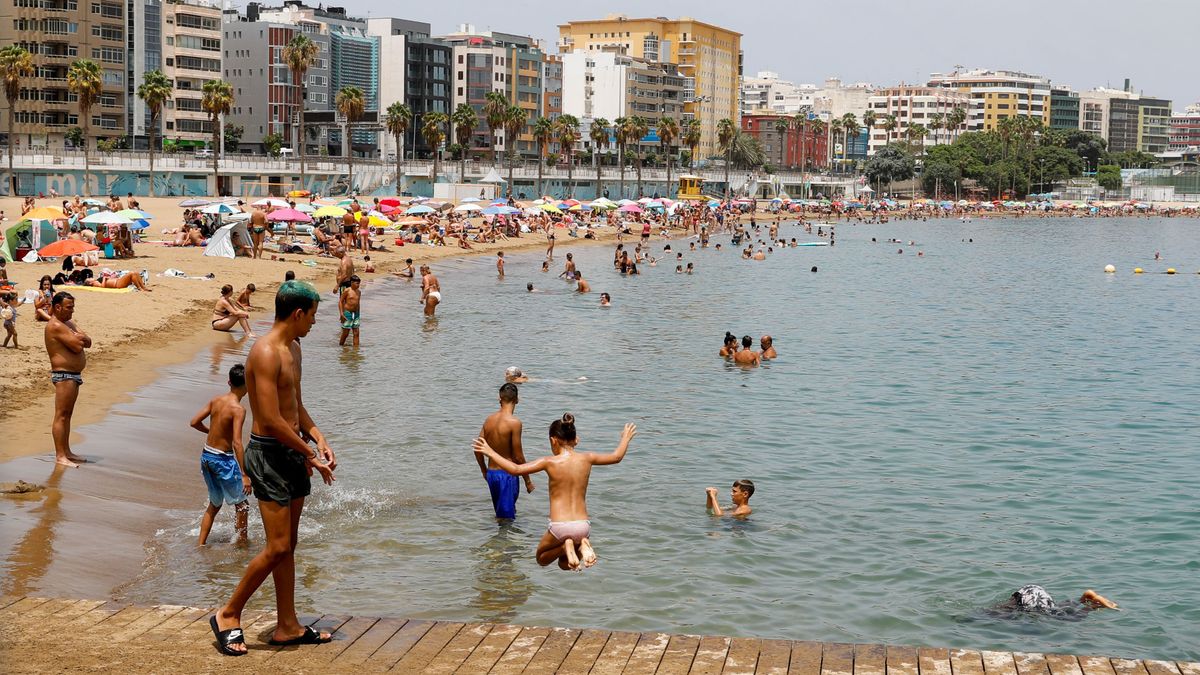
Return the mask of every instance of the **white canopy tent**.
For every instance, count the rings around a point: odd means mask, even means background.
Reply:
[[[235,258],[237,254],[232,235],[236,232],[238,236],[238,245],[250,246],[252,242],[245,222],[240,220],[223,226],[213,233],[204,251],[204,256]]]

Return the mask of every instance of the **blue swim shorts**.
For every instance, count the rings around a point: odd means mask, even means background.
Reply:
[[[515,507],[520,491],[520,482],[518,477],[501,470],[489,469],[486,477],[492,499],[496,517],[503,519],[515,519]]]
[[[210,503],[218,507],[227,504],[237,505],[247,500],[243,487],[242,474],[235,457],[232,453],[220,453],[212,451],[206,447],[201,456],[201,469],[208,491]]]

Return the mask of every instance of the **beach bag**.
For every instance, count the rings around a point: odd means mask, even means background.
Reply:
[[[6,321],[10,321],[14,318],[15,314],[14,310],[9,306],[4,306],[0,311],[0,320]]]

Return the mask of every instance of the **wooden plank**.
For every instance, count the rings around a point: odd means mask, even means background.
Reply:
[[[351,617],[337,628],[336,632],[331,633],[332,641],[316,652],[324,659],[331,660],[335,659],[354,644],[357,640],[379,621],[377,617]]]
[[[680,635],[673,635],[670,639],[663,654],[656,672],[662,675],[686,675],[690,670],[700,642],[700,636]]]
[[[409,621],[390,638],[372,655],[371,662],[385,669],[393,666],[399,659],[403,658],[414,645],[434,626],[434,622],[426,621]]]
[[[951,664],[948,649],[920,647],[918,650],[918,664],[920,675],[952,675]]]
[[[518,635],[497,661],[491,672],[496,673],[519,673],[527,666],[551,632],[549,628],[527,627],[522,629]]]
[[[187,608],[156,627],[138,637],[137,641],[148,642],[158,642],[166,640],[173,642],[179,638],[179,634],[188,626],[197,621],[204,619],[207,623],[207,617],[211,609],[195,608]]]
[[[631,675],[643,675],[652,674],[656,672],[665,650],[670,639],[669,635],[662,633],[641,633],[630,655],[622,672]]]
[[[110,636],[109,641],[116,643],[126,643],[154,628],[184,610],[183,606],[158,606],[153,608],[143,616],[131,622],[123,628]]]
[[[1180,671],[1174,663],[1168,661],[1156,660],[1144,660],[1143,663],[1149,675],[1181,675]]]
[[[4,609],[0,610],[0,614],[8,616],[23,616],[40,606],[50,601],[50,598],[43,598],[25,597],[13,603]]]
[[[411,673],[419,671],[429,664],[432,660],[460,630],[464,627],[464,623],[444,622],[436,622],[404,655],[392,668],[400,672]]]
[[[761,641],[757,670],[758,675],[787,675],[791,652],[791,642],[786,640],[768,639]]]
[[[853,665],[854,675],[885,675],[886,665],[886,651],[884,646],[876,644],[855,644],[854,649],[854,660]]]
[[[853,675],[854,671],[854,645],[842,643],[829,643],[824,646],[822,658],[821,675]]]
[[[13,595],[4,595],[0,597],[0,611],[7,607],[22,599],[25,596]]]
[[[553,628],[523,672],[532,675],[552,675],[557,672],[560,666],[573,647],[582,631],[578,629]]]
[[[590,671],[611,635],[608,631],[588,629],[583,630],[561,665],[561,672],[568,673],[586,673]]]
[[[92,627],[115,614],[127,606],[122,603],[111,601],[107,601],[78,616],[63,627],[65,632],[68,634],[74,631],[88,629]]]
[[[949,656],[952,670],[955,675],[985,675],[983,667],[982,656],[979,651],[959,649],[949,650]]]
[[[1018,675],[1013,655],[1009,652],[987,651],[980,651],[982,659],[984,671],[987,675]]]
[[[1113,658],[1110,661],[1117,675],[1148,675],[1147,670],[1141,661],[1134,660]]]
[[[476,647],[459,668],[457,672],[466,674],[483,673],[489,672],[521,631],[521,627],[508,624],[492,625],[490,632]]]
[[[749,638],[731,638],[729,647],[722,670],[723,675],[754,675],[758,663],[759,653],[761,646],[761,639]]]
[[[1043,654],[1039,653],[1013,652],[1016,667],[1019,675],[1050,675],[1049,667]]]
[[[99,600],[83,600],[54,614],[53,618],[56,624],[60,624],[71,621],[80,616],[104,604],[107,601]]]
[[[640,636],[636,633],[620,631],[614,631],[609,636],[603,648],[597,657],[590,672],[596,675],[617,674],[622,672]]]
[[[21,615],[14,618],[19,620],[28,619],[44,619],[53,615],[60,611],[68,609],[82,601],[75,599],[52,599],[25,612]]]
[[[1081,656],[1077,659],[1084,675],[1115,675],[1115,672],[1108,658],[1092,656]]]
[[[381,619],[362,635],[352,644],[335,657],[339,664],[351,665],[364,663],[384,644],[408,622],[403,619]]]
[[[897,646],[886,646],[886,672],[890,675],[919,675],[919,670],[917,649],[913,647]]]
[[[486,636],[491,628],[488,624],[476,623],[469,623],[464,626],[429,663],[422,672],[434,674],[453,673],[470,655],[475,648]]]
[[[792,645],[789,667],[789,674],[794,675],[819,675],[821,671],[823,658],[823,644],[819,642],[803,641],[794,641]]]
[[[1048,654],[1044,657],[1052,675],[1082,675],[1082,670],[1079,665],[1077,658],[1074,656],[1054,654]]]
[[[139,607],[129,606],[111,615],[102,621],[101,628],[105,633],[115,633],[137,620],[154,612],[153,608],[145,607]]]
[[[728,652],[731,640],[727,637],[706,636],[701,638],[693,664],[689,672],[698,675],[714,675],[722,671]]]

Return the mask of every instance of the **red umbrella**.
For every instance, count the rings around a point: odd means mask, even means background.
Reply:
[[[73,255],[88,251],[98,250],[98,247],[83,241],[79,240],[66,239],[57,241],[46,246],[38,251],[39,256],[44,257],[57,257],[69,255]]]
[[[379,211],[385,214],[389,214],[396,210],[398,207],[383,202],[381,200]]]
[[[389,197],[380,200],[379,204],[395,207],[399,206],[401,204],[401,200],[393,197]]]
[[[312,221],[311,217],[307,214],[290,208],[286,208],[273,211],[267,215],[267,219],[271,221],[300,222],[307,223]]]

